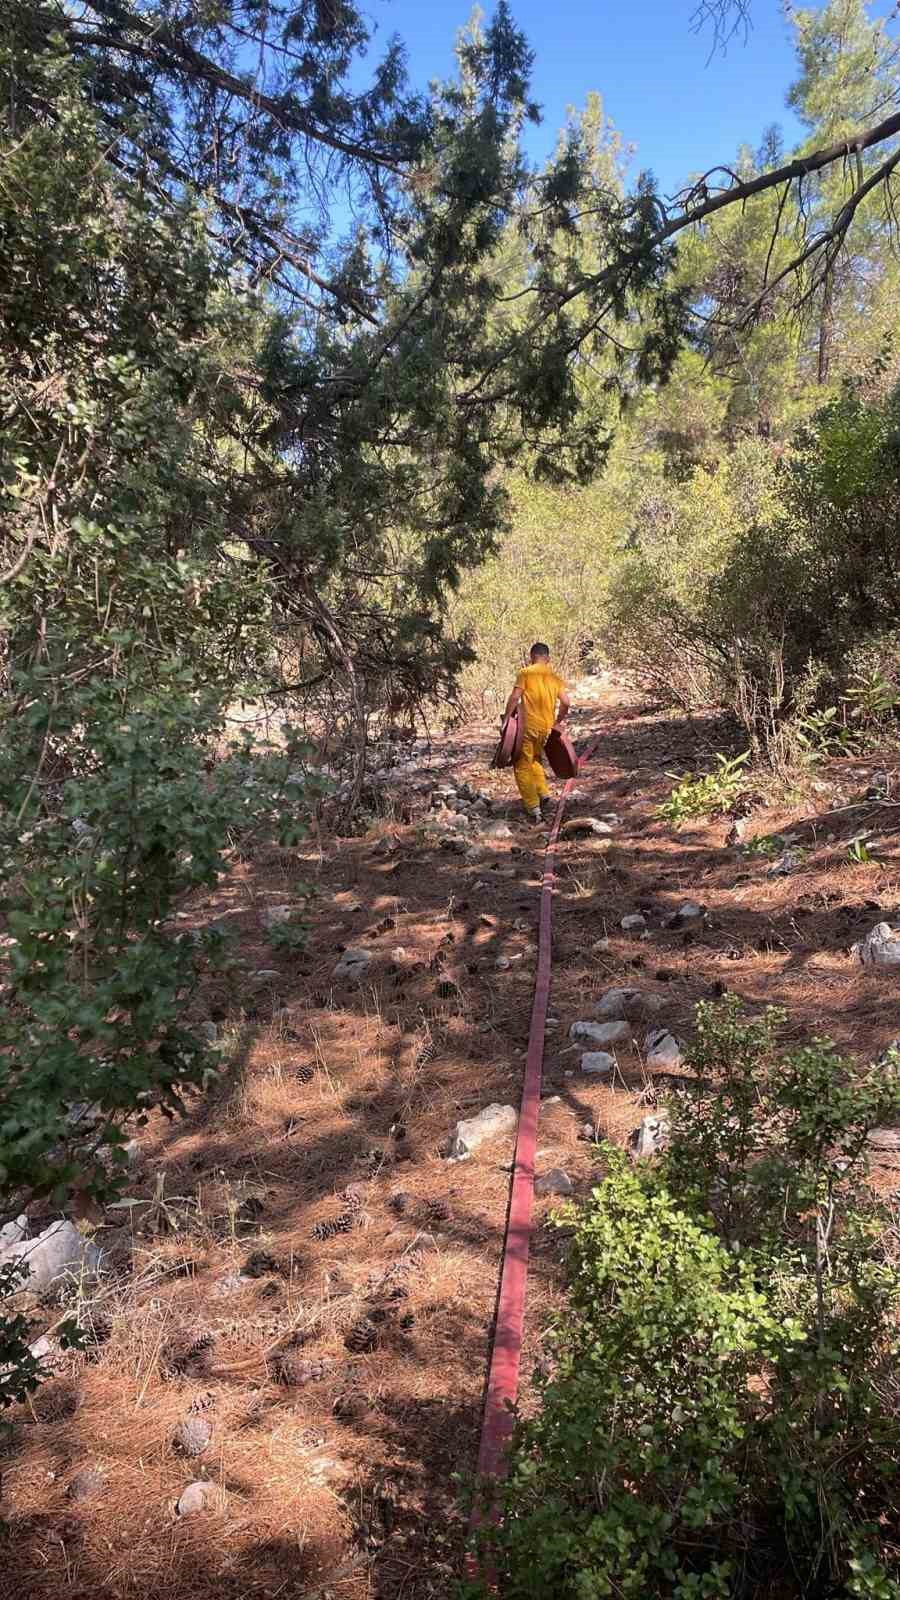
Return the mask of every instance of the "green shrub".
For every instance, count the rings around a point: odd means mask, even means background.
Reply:
[[[876,1121],[900,1116],[900,1081],[881,1069],[855,1075],[825,1040],[785,1053],[778,1048],[779,1012],[749,1019],[732,999],[698,1009],[697,1037],[689,1057],[697,1082],[670,1105],[670,1148],[658,1161],[632,1168],[621,1151],[605,1150],[606,1176],[585,1206],[567,1205],[556,1221],[572,1233],[567,1266],[568,1298],[550,1333],[556,1369],[542,1382],[540,1414],[516,1425],[509,1479],[500,1491],[503,1522],[481,1534],[482,1550],[508,1600],[598,1600],[602,1597],[816,1597],[900,1595],[900,1552],[890,1542],[897,1515],[900,1430],[894,1393],[900,1275],[886,1255],[881,1211],[863,1181],[866,1134]]]
[[[709,774],[686,774],[674,787],[668,800],[658,807],[657,816],[677,826],[686,819],[728,812],[740,796],[744,783],[744,769],[751,753],[747,751],[731,759],[720,753],[716,755],[716,768]]]
[[[316,783],[292,781],[301,750],[256,751],[243,740],[207,774],[208,741],[222,726],[214,696],[186,695],[176,681],[169,694],[158,691],[123,709],[121,687],[91,683],[70,695],[65,716],[44,706],[40,733],[50,728],[71,770],[56,814],[40,812],[17,740],[7,742],[0,764],[0,836],[4,865],[0,874],[9,939],[3,958],[9,985],[0,1022],[0,1190],[13,1214],[29,1197],[44,1193],[61,1206],[75,1183],[102,1200],[115,1194],[124,1165],[122,1121],[152,1103],[177,1111],[185,1086],[199,1084],[216,1061],[188,1016],[203,973],[226,958],[224,936],[216,928],[188,937],[166,926],[183,894],[202,885],[213,886],[225,867],[225,850],[257,830],[295,844],[304,832],[301,811]],[[100,1126],[72,1124],[72,1106],[85,1103],[100,1109]]]

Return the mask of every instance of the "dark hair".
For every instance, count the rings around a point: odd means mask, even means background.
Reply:
[[[545,643],[537,642],[532,645],[530,652],[530,657],[533,662],[536,659],[549,659],[550,655],[549,647]]]

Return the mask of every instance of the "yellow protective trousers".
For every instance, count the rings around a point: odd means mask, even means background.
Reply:
[[[541,799],[549,796],[549,788],[541,757],[550,729],[535,731],[526,731],[520,754],[513,767],[516,784],[525,809],[532,812],[539,806]]]

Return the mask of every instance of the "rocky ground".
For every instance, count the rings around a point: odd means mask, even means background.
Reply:
[[[216,921],[234,931],[239,966],[205,995],[197,1019],[222,1050],[222,1081],[176,1126],[155,1120],[135,1145],[131,1205],[102,1219],[88,1242],[102,1253],[100,1280],[85,1279],[77,1299],[91,1339],[83,1355],[60,1357],[52,1343],[59,1291],[51,1284],[39,1304],[53,1376],[9,1421],[2,1463],[5,1542],[0,1596],[61,1597],[325,1597],[418,1600],[451,1594],[463,1547],[462,1483],[474,1465],[532,989],[544,834],[518,821],[510,776],[486,768],[496,731],[484,725],[439,746],[386,755],[372,798],[380,819],[359,839],[326,838],[238,863],[212,894],[182,912],[184,930]],[[579,780],[560,843],[551,992],[523,1402],[549,1314],[561,1303],[560,1240],[542,1225],[562,1189],[586,1194],[597,1168],[597,1137],[652,1148],[697,1001],[727,991],[788,1009],[790,1038],[826,1033],[860,1063],[875,1059],[900,1030],[900,994],[891,924],[900,920],[895,762],[831,761],[817,773],[814,803],[755,804],[745,820],[723,817],[674,829],[655,815],[678,773],[728,745],[718,722],[650,714],[607,686],[586,683],[575,709],[579,735],[599,734],[598,752]],[[307,882],[316,888],[309,945],[301,953],[279,946],[276,933]],[[880,1187],[896,1183],[889,1137],[873,1150]],[[489,1139],[477,1143],[480,1112],[494,1111]],[[851,840],[866,830],[868,859],[853,859]]]

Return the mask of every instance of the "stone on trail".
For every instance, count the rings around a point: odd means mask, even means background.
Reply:
[[[881,922],[873,927],[867,936],[853,947],[862,965],[885,969],[900,968],[900,937],[887,922]]]
[[[900,1128],[892,1127],[871,1128],[867,1136],[867,1143],[871,1149],[896,1157],[900,1157]]]
[[[366,976],[372,959],[370,951],[357,948],[350,948],[345,951],[333,970],[333,976],[337,979],[348,979],[352,981],[362,981]]]
[[[502,821],[491,823],[484,831],[484,837],[490,839],[501,840],[510,839],[514,836],[508,824]]]
[[[490,1139],[516,1131],[518,1117],[514,1107],[495,1103],[488,1106],[475,1116],[458,1122],[451,1137],[450,1158],[459,1161],[472,1154]]]
[[[702,919],[706,913],[704,907],[693,901],[688,901],[669,914],[665,919],[664,926],[668,929],[679,928]]]
[[[648,1033],[645,1040],[646,1064],[652,1068],[675,1068],[681,1065],[682,1059],[681,1046],[672,1034],[664,1029],[654,1029]]]
[[[574,1185],[571,1178],[563,1169],[553,1168],[536,1179],[534,1187],[535,1194],[539,1195],[552,1194],[567,1196],[574,1192]]]
[[[214,1508],[219,1497],[216,1485],[204,1480],[195,1480],[187,1485],[181,1494],[176,1505],[176,1515],[187,1516],[196,1514]]]
[[[591,949],[591,953],[596,955],[609,953],[611,946],[611,940],[607,937],[603,937],[593,942]]]
[[[582,1042],[603,1047],[629,1044],[632,1036],[630,1025],[626,1021],[620,1020],[604,1023],[597,1023],[581,1020],[572,1024],[569,1031],[569,1037],[574,1042]]]
[[[656,994],[648,994],[633,988],[611,988],[605,992],[595,1006],[595,1012],[599,1017],[611,1020],[625,1020],[634,1021],[646,1016],[658,1014],[664,1003]]]
[[[655,1113],[646,1115],[630,1137],[629,1143],[633,1159],[640,1159],[652,1156],[662,1150],[668,1143],[670,1128],[668,1119],[664,1116]]]
[[[580,1060],[580,1070],[587,1074],[605,1076],[610,1074],[616,1066],[616,1060],[614,1056],[606,1052],[600,1051],[582,1053]]]
[[[621,919],[620,926],[622,931],[628,934],[639,934],[646,931],[647,925],[646,919],[642,913],[633,913],[625,916]]]
[[[788,876],[801,866],[803,858],[801,852],[795,849],[787,849],[778,860],[772,863],[767,872],[767,876],[772,877]]]
[[[561,835],[568,836],[576,836],[582,834],[591,834],[599,836],[609,836],[613,831],[612,824],[602,819],[588,816],[574,818],[564,824],[560,830]]]
[[[289,923],[294,913],[294,908],[286,903],[268,908],[262,912],[262,923],[268,930]]]
[[[41,1293],[68,1276],[95,1275],[100,1266],[101,1251],[82,1236],[70,1221],[57,1221],[32,1240],[24,1239],[8,1246],[0,1255],[0,1266],[20,1261],[27,1270],[27,1277],[21,1282],[21,1287],[32,1293]]]

